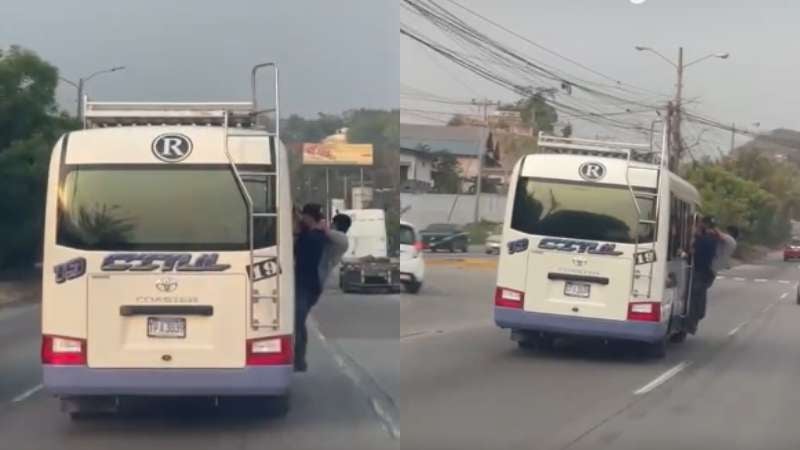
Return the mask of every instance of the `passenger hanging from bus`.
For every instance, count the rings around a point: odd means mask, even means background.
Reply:
[[[727,226],[725,231],[717,230],[718,245],[716,255],[712,263],[712,269],[716,275],[722,270],[726,270],[731,268],[731,259],[737,247],[737,241],[739,234],[738,226]]]
[[[719,240],[714,219],[708,215],[698,223],[693,246],[693,269],[692,289],[690,297],[690,314],[689,333],[696,334],[699,322],[705,317],[707,300],[707,293],[716,278],[716,274],[713,269],[713,262],[716,256]]]
[[[327,238],[325,232],[320,228],[323,217],[321,205],[309,203],[305,205],[301,211],[300,224],[300,231],[297,237],[295,249],[296,258],[295,267],[295,295],[296,299],[295,314],[295,357],[294,366],[296,371],[303,372],[307,370],[306,354],[307,340],[306,320],[311,309],[316,303],[322,291],[319,268]]]
[[[323,291],[327,279],[333,268],[339,264],[343,256],[348,249],[349,241],[346,234],[352,223],[351,218],[345,214],[336,214],[332,220],[332,227],[324,227],[327,239],[323,252],[319,268],[320,274],[320,281]]]

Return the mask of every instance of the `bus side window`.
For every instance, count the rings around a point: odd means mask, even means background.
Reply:
[[[672,260],[679,255],[679,251],[681,247],[680,211],[679,210],[680,206],[675,196],[671,194],[670,203],[669,237],[668,244],[668,260]]]

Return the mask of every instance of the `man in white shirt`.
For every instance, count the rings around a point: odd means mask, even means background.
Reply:
[[[325,230],[327,238],[327,242],[323,250],[323,254],[320,262],[319,271],[321,285],[324,288],[325,283],[330,273],[336,265],[340,262],[342,257],[348,249],[349,243],[348,238],[346,234],[350,227],[352,222],[350,217],[345,214],[338,214],[332,218],[332,227]]]
[[[734,226],[730,226],[726,228],[727,233],[719,230],[715,230],[718,238],[717,251],[715,257],[712,262],[712,269],[716,275],[721,270],[730,269],[731,265],[731,258],[737,247],[737,241],[739,234],[738,228]]]

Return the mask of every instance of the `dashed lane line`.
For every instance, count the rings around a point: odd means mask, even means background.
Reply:
[[[642,395],[650,392],[666,382],[691,365],[691,361],[683,361],[660,375],[645,385],[635,391],[634,390],[634,395]]]

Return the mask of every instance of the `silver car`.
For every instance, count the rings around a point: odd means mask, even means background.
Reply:
[[[488,236],[485,242],[485,250],[486,254],[500,254],[500,248],[502,241],[502,235],[498,234],[495,234]]]

